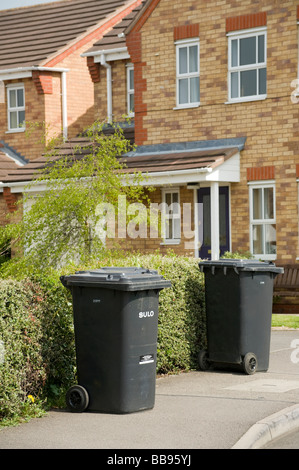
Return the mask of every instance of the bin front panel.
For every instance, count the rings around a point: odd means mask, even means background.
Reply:
[[[209,358],[216,362],[221,362],[240,363],[240,301],[239,278],[233,270],[228,270],[224,277],[222,269],[216,269],[213,275],[210,269],[205,272],[205,288],[206,302],[207,324],[207,337]]]
[[[249,352],[254,353],[257,357],[259,371],[267,371],[269,364],[271,328],[273,296],[273,280],[274,276],[272,272],[265,273],[257,271],[252,273],[246,272],[241,273],[240,277],[241,289],[241,299],[242,303],[241,314],[240,347],[240,351],[242,356]]]
[[[140,292],[130,292],[94,287],[73,287],[74,320],[76,340],[78,379],[79,384],[85,387],[90,397],[89,410],[108,412],[125,413],[154,407],[155,394],[158,315],[158,292],[151,290]]]

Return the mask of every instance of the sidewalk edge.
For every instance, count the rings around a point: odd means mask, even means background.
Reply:
[[[239,440],[231,449],[259,449],[271,441],[291,431],[299,429],[299,404],[296,404],[280,411],[261,420],[251,427]]]

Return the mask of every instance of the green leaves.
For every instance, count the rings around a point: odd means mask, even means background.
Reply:
[[[28,393],[36,397],[41,390],[45,377],[45,370],[42,357],[40,340],[42,335],[39,316],[41,312],[40,299],[40,292],[29,282],[23,283],[11,280],[1,280],[0,285],[0,338],[3,350],[2,359],[0,366],[0,418],[13,416],[21,411],[22,407],[27,401]]]
[[[204,277],[199,269],[197,260],[173,255],[163,256],[158,253],[146,255],[133,254],[118,258],[114,257],[108,258],[101,262],[101,265],[118,266],[140,266],[156,270],[167,279],[171,281],[172,287],[161,291],[159,297],[158,351],[157,358],[157,373],[172,373],[176,371],[193,369],[198,367],[197,355],[200,349],[206,349],[206,319],[205,310]]]
[[[21,222],[9,224],[3,232],[3,246],[5,240],[10,239],[23,248],[23,253],[28,263],[37,268],[44,268],[48,266],[57,267],[72,261],[80,263],[101,255],[106,249],[103,243],[104,233],[103,214],[97,210],[100,204],[108,203],[115,208],[115,215],[118,211],[118,196],[125,196],[126,200],[131,202],[140,201],[144,196],[144,191],[141,185],[136,183],[140,182],[140,175],[136,175],[129,181],[127,176],[121,171],[123,167],[118,157],[132,149],[131,144],[124,137],[122,129],[115,127],[113,133],[109,135],[104,134],[101,125],[97,125],[87,132],[80,145],[76,145],[68,150],[68,154],[63,156],[64,146],[50,154],[46,165],[35,180],[27,187],[23,199],[23,213],[18,217]],[[96,229],[101,226],[101,230]]]
[[[53,390],[65,389],[74,381],[75,363],[74,335],[71,303],[66,290],[58,280],[54,281],[47,277],[40,277],[38,281],[26,279],[19,281],[12,279],[0,280],[0,343],[1,347],[0,362],[0,421],[15,418],[25,417],[41,411]]]

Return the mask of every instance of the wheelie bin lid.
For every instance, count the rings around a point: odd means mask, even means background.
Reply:
[[[205,268],[213,268],[213,272],[217,268],[223,268],[225,272],[229,268],[234,269],[238,273],[239,271],[262,272],[270,272],[278,274],[285,272],[282,267],[278,267],[272,262],[267,262],[251,259],[227,259],[223,258],[218,260],[210,260],[200,261],[199,264],[200,269],[203,273]]]
[[[78,271],[74,274],[59,277],[62,283],[65,287],[77,286],[88,287],[101,287],[111,289],[128,291],[151,290],[160,290],[171,286],[171,282],[167,280],[155,270],[139,267],[104,267],[99,269],[87,271]]]

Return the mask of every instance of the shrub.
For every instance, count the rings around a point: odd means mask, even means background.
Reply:
[[[100,266],[139,266],[156,270],[172,283],[172,287],[161,290],[159,298],[158,341],[157,362],[157,373],[167,373],[182,370],[188,370],[197,367],[197,357],[199,349],[204,349],[206,342],[204,291],[204,277],[199,269],[197,260],[173,255],[163,256],[158,254],[148,255],[136,255],[116,258],[112,257],[102,261]]]
[[[252,259],[253,257],[253,255],[248,251],[237,251],[235,252],[225,252],[222,256],[222,258],[229,259]]]
[[[60,389],[63,393],[74,381],[75,367],[76,363],[75,356],[74,330],[73,323],[71,295],[61,284],[58,276],[41,276],[34,281],[38,283],[44,294],[41,319],[40,319],[42,331],[42,355],[44,360],[46,373],[46,379],[44,389],[44,394],[49,398],[54,398],[60,395]]]
[[[67,388],[74,379],[74,346],[72,326],[71,305],[64,292],[59,285],[44,279],[39,284],[27,279],[19,281],[9,279],[0,281],[0,420],[26,416],[38,413],[43,409],[47,402],[47,398],[63,387]]]
[[[36,397],[40,394],[46,379],[46,374],[42,354],[42,332],[40,319],[42,308],[42,293],[36,286],[29,282],[18,282],[11,280],[0,280],[0,332],[1,350],[0,373],[0,419],[9,418],[16,414],[21,415],[28,402],[28,396]]]

